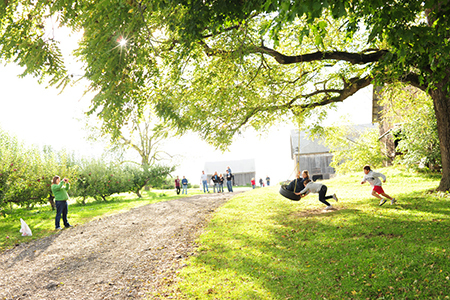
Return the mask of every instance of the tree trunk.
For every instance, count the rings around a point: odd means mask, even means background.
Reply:
[[[142,198],[142,195],[140,193],[140,189],[137,189],[135,193],[136,193],[136,195],[140,198]]]
[[[48,200],[52,208],[52,210],[56,210],[56,205],[54,201],[54,196],[52,195],[50,195]]]
[[[449,76],[439,83],[436,89],[430,89],[430,94],[433,100],[437,123],[440,146],[442,166],[442,176],[440,184],[438,188],[439,191],[450,191],[450,98],[449,94],[445,92],[445,87],[450,83]],[[426,137],[417,137],[420,138],[428,138]]]

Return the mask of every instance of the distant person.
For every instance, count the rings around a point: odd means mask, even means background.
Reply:
[[[310,179],[306,179],[303,183],[305,186],[305,188],[299,192],[294,194],[301,195],[302,198],[306,196],[310,193],[318,193],[319,195],[319,201],[323,203],[328,206],[324,209],[327,210],[332,210],[333,208],[331,204],[327,201],[325,200],[333,198],[337,203],[338,199],[336,195],[337,194],[326,196],[327,188],[327,186],[321,183],[312,182]]]
[[[223,189],[224,178],[222,174],[220,174],[219,177],[219,192],[222,192],[222,194],[224,190]]]
[[[214,184],[214,192],[218,192],[218,193],[220,192],[219,187],[219,180],[220,182],[219,175],[217,173],[216,171],[212,177],[212,180]]]
[[[179,176],[177,176],[177,178],[175,180],[175,186],[177,195],[179,195],[181,190],[181,188]]]
[[[59,176],[54,176],[52,180],[52,184],[51,189],[53,194],[55,198],[54,198],[56,206],[55,230],[61,230],[60,223],[61,216],[62,217],[65,228],[73,227],[69,223],[67,218],[68,212],[68,205],[67,201],[69,198],[68,191],[70,187],[69,181],[66,177],[61,181]]]
[[[186,193],[185,194],[187,195],[188,180],[187,180],[184,175],[182,181],[181,179],[182,189],[182,194]]]
[[[226,175],[227,187],[229,192],[233,192],[232,183],[232,177],[231,172],[230,174],[228,170],[226,171]]]
[[[270,186],[270,177],[268,176],[266,176],[266,180],[267,186]]]
[[[214,174],[210,179],[211,185],[213,188],[213,193],[217,192],[216,191],[215,183],[213,177],[214,179]]]
[[[253,178],[252,177],[251,182],[252,188],[255,189],[256,185],[255,179]]]
[[[263,180],[261,177],[259,181],[260,187],[263,187],[264,185]]]
[[[295,193],[297,193],[304,189],[305,187],[303,183],[306,179],[309,179],[309,173],[307,170],[303,170],[300,174],[300,171],[297,175],[297,178],[290,182],[286,189],[291,191]]]
[[[230,167],[228,165],[227,170],[228,171],[231,176],[232,174],[232,172]]]
[[[203,190],[205,194],[207,190],[208,194],[209,192],[208,185],[207,176],[204,171],[202,171],[201,180],[203,186]]]
[[[230,167],[228,165],[227,170],[228,172],[231,176],[231,184],[234,185],[234,181],[235,179],[234,175],[233,175]]]
[[[365,175],[363,177],[361,184],[365,184],[363,183],[368,182],[373,187],[371,195],[381,200],[378,206],[382,206],[387,200],[381,197],[382,196],[383,196],[388,199],[391,200],[391,205],[395,204],[396,203],[396,199],[390,196],[384,192],[380,178],[380,176],[383,180],[383,182],[386,182],[386,176],[381,173],[379,173],[372,171],[369,165],[365,165],[363,169]]]

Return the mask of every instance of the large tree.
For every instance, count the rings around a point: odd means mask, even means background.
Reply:
[[[26,66],[26,72],[41,77],[50,76],[51,83],[67,83],[70,78],[66,74],[56,40],[44,33],[45,17],[52,15],[58,17],[61,24],[84,32],[77,54],[85,64],[85,77],[91,81],[91,90],[96,91],[91,112],[96,113],[105,120],[104,129],[117,134],[131,112],[152,101],[160,116],[179,130],[192,129],[197,131],[207,140],[219,147],[225,145],[245,126],[261,128],[292,114],[300,119],[311,115],[319,109],[318,120],[323,116],[321,108],[343,101],[371,83],[406,82],[428,93],[432,97],[437,121],[442,161],[442,177],[439,190],[450,190],[450,33],[450,6],[448,1],[399,1],[387,0],[343,1],[331,0],[327,1],[253,0],[248,1],[214,0],[161,0],[137,2],[133,0],[93,1],[78,0],[30,1],[9,0],[0,2],[0,57]]]

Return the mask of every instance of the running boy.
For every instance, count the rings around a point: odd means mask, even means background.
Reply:
[[[381,177],[383,180],[383,182],[386,182],[386,176],[381,173],[373,172],[368,164],[363,169],[365,175],[364,176],[362,180],[361,184],[363,184],[368,181],[373,188],[371,195],[372,195],[380,199],[379,207],[380,206],[382,206],[387,200],[381,197],[382,196],[383,196],[388,199],[391,200],[391,204],[392,206],[395,202],[396,204],[396,199],[391,197],[383,191],[381,180],[379,178]]]
[[[318,193],[319,195],[319,201],[323,203],[328,206],[324,209],[327,210],[331,210],[333,209],[332,205],[328,202],[325,200],[333,198],[336,201],[338,201],[336,194],[334,194],[330,196],[326,196],[327,188],[327,186],[323,184],[319,183],[312,182],[310,179],[305,179],[303,182],[305,188],[298,193],[294,193],[303,197],[304,197],[310,193]]]

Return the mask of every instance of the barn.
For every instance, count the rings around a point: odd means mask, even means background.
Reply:
[[[334,168],[330,167],[333,155],[327,147],[323,145],[320,138],[313,139],[315,141],[309,140],[306,132],[296,130],[292,130],[290,135],[291,153],[291,157],[295,164],[297,169],[297,171],[308,170],[312,179],[312,180],[323,179],[330,179],[335,173]],[[367,129],[375,128],[375,124],[362,124],[360,125],[353,125],[351,135],[344,137],[349,140],[353,140],[359,136],[363,132]]]
[[[320,139],[316,139],[312,141],[307,138],[307,133],[302,131],[292,130],[290,135],[291,151],[291,157],[294,161],[297,167],[297,171],[308,170],[311,177],[314,181],[318,179],[328,179],[335,173],[334,169],[330,165],[333,154],[329,150],[329,149],[320,143]]]

